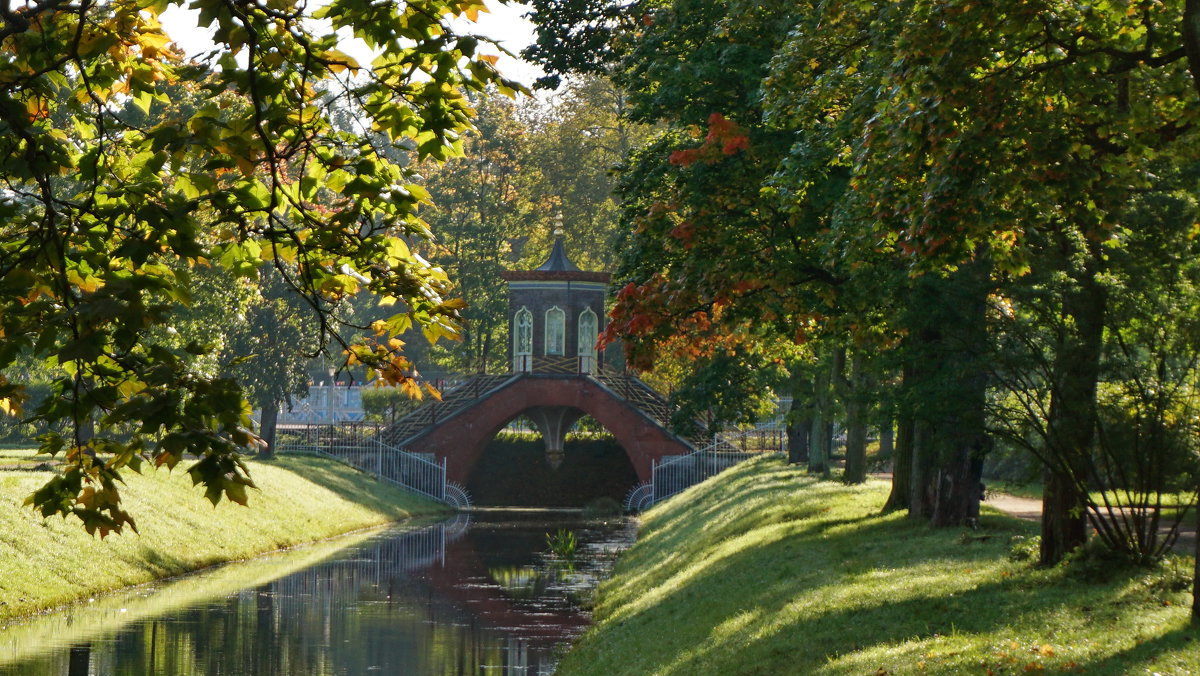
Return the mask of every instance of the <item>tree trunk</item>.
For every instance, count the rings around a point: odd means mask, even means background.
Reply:
[[[909,416],[904,416],[898,422],[895,447],[892,459],[892,487],[891,492],[882,510],[883,513],[910,508],[910,488],[912,464],[913,442],[913,419]]]
[[[851,359],[850,377],[848,382],[842,381],[846,389],[844,396],[846,411],[846,420],[847,436],[845,457],[846,461],[843,482],[850,484],[858,484],[866,482],[866,422],[862,398],[863,392],[865,360],[861,352],[855,352]]]
[[[1102,344],[1106,302],[1104,289],[1096,281],[1098,257],[1089,253],[1090,260],[1078,275],[1077,286],[1064,292],[1062,304],[1063,325],[1053,367],[1050,408],[1047,423],[1047,453],[1049,462],[1043,498],[1043,515],[1040,560],[1043,565],[1052,565],[1086,541],[1086,495],[1082,487],[1087,485],[1096,421],[1096,393]],[[1070,262],[1064,262],[1064,269],[1069,269]]]
[[[929,518],[933,513],[931,485],[935,477],[933,469],[935,453],[933,447],[931,426],[926,422],[917,419],[913,424],[910,480],[908,509],[910,518]]]
[[[825,432],[827,427],[824,421],[822,408],[818,406],[814,414],[811,426],[811,436],[810,453],[808,463],[808,472],[814,474],[827,475],[829,471],[830,439]]]
[[[788,459],[788,464],[803,464],[808,462],[810,454],[811,435],[812,429],[811,406],[805,406],[806,412],[802,413],[805,417],[793,421],[790,415],[786,426]],[[795,404],[793,399],[793,411],[795,411]]]
[[[990,267],[983,253],[948,276],[926,276],[916,282],[909,323],[911,340],[906,345],[905,381],[907,400],[915,419],[910,486],[910,517],[928,517],[935,526],[955,526],[970,523],[977,517],[981,495],[982,460],[991,445],[985,428],[985,413],[987,378],[986,353],[989,343],[986,321],[987,296],[990,290]]]
[[[831,436],[828,432],[831,403],[830,383],[829,379],[831,370],[818,365],[817,374],[814,384],[814,394],[815,408],[812,425],[812,436],[811,449],[808,466],[808,471],[813,474],[828,475],[830,470],[830,457],[832,448]]]
[[[960,269],[966,277],[958,291],[965,292],[954,304],[957,310],[953,327],[946,337],[946,350],[951,354],[949,366],[955,370],[946,375],[957,380],[950,393],[951,400],[944,403],[945,418],[939,423],[938,436],[941,447],[932,525],[941,527],[977,524],[982,494],[982,478],[983,460],[992,445],[986,430],[987,373],[984,361],[988,339],[986,319],[987,269],[981,262],[976,262]]]
[[[1043,502],[1043,512],[1041,524],[1041,540],[1039,556],[1041,565],[1052,565],[1058,562],[1068,553],[1086,541],[1086,523],[1083,503],[1071,479],[1063,474],[1048,468],[1044,475]]]
[[[792,464],[804,464],[809,461],[813,432],[813,383],[806,375],[801,365],[795,365],[792,369],[790,384],[791,404],[786,419],[788,462]]]
[[[941,527],[977,524],[980,503],[982,496],[982,471],[985,448],[960,441],[953,449],[953,457],[943,462],[938,474],[937,491],[931,523],[935,526]]]
[[[262,459],[272,459],[275,454],[275,444],[279,407],[279,402],[272,397],[268,397],[262,404],[261,414],[260,435],[264,443],[263,448],[258,452],[258,457]]]
[[[1200,94],[1200,0],[1185,0],[1183,19],[1181,23],[1182,40],[1188,64],[1189,70],[1195,90]]]
[[[1193,581],[1193,600],[1191,616],[1192,625],[1200,625],[1200,505],[1196,505],[1196,522]],[[1197,488],[1199,496],[1200,494],[1200,483]]]
[[[879,456],[881,460],[891,460],[895,449],[895,439],[894,420],[887,420],[879,427]]]

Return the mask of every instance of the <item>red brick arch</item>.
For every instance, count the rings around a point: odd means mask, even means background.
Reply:
[[[404,445],[408,451],[431,454],[446,461],[448,479],[464,483],[489,442],[510,422],[532,406],[567,406],[577,408],[593,418],[614,436],[629,458],[641,481],[650,480],[652,462],[665,456],[688,453],[692,450],[687,444],[625,401],[590,378],[581,376],[530,375],[517,380],[443,421]]]

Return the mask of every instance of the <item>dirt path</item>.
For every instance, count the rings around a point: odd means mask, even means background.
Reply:
[[[1041,520],[1042,508],[1041,500],[1015,496],[1003,493],[989,493],[982,504],[986,506],[990,506],[1004,513],[1024,520],[1037,521]],[[1195,545],[1196,531],[1194,522],[1184,522],[1180,528],[1180,536],[1172,548],[1174,552],[1190,554],[1195,551]],[[1166,526],[1160,529],[1164,536],[1168,530]]]
[[[988,493],[982,504],[986,506],[990,506],[1009,515],[1026,520],[1036,521],[1040,520],[1042,512],[1042,500],[1020,497],[1003,493]]]

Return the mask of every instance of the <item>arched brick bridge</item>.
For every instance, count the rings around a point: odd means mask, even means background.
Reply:
[[[579,417],[588,414],[613,435],[628,456],[641,481],[650,481],[653,462],[666,456],[690,453],[694,446],[664,428],[661,411],[655,411],[655,393],[635,379],[622,376],[604,378],[605,382],[592,376],[577,374],[518,373],[501,376],[477,376],[475,381],[450,393],[438,406],[429,407],[422,419],[401,422],[381,434],[388,444],[415,453],[428,453],[446,461],[447,479],[464,483],[488,444],[509,422],[522,415],[531,417],[541,428],[549,456],[562,451],[562,436]]]

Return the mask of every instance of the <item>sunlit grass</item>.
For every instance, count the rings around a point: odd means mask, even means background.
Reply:
[[[979,531],[937,530],[898,514],[878,516],[889,486],[882,481],[855,488],[817,480],[773,460],[755,460],[680,495],[646,513],[638,543],[622,557],[613,579],[601,586],[596,623],[559,667],[563,676],[599,674],[840,674],[991,673],[1200,674],[1200,632],[1186,628],[1190,596],[1180,584],[1191,560],[1170,570],[1124,572],[1105,582],[1085,582],[1063,568],[1040,570],[1007,558],[1011,537],[1036,533],[1036,525],[986,513]]]
[[[373,479],[344,465],[314,458],[290,457],[268,462],[250,462],[252,475],[261,491],[251,491],[249,508],[223,502],[214,508],[183,471],[147,470],[145,475],[129,474],[123,493],[125,507],[135,518],[141,535],[130,532],[101,539],[87,535],[78,521],[55,517],[45,519],[20,503],[51,476],[48,472],[17,470],[0,472],[0,619],[28,613],[100,592],[186,572],[225,561],[244,559],[266,552],[439,509],[436,505]]]
[[[214,599],[218,599],[244,589],[255,588],[320,563],[346,549],[365,541],[377,531],[361,530],[345,536],[323,540],[314,544],[260,557],[234,565],[215,567],[202,572],[156,583],[154,593],[147,593],[144,587],[125,593],[110,594],[70,605],[58,612],[19,618],[3,628],[3,639],[0,643],[0,665],[23,662],[36,655],[51,652],[63,645],[78,645],[111,637],[129,625]]]

